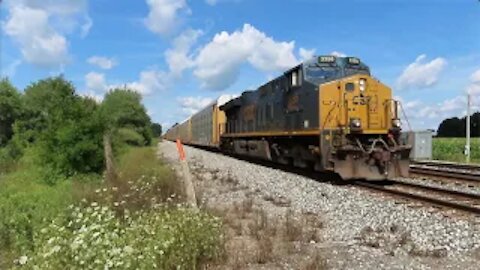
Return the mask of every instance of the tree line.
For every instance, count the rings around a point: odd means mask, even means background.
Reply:
[[[437,137],[466,137],[466,116],[461,118],[455,117],[444,119],[440,124],[437,131]],[[476,112],[471,115],[470,124],[470,133],[471,137],[480,137],[480,112]]]
[[[102,102],[98,102],[92,98],[79,95],[73,84],[61,76],[44,79],[30,84],[22,91],[17,90],[8,79],[1,79],[0,84],[0,172],[5,164],[13,163],[22,158],[28,157],[31,162],[39,166],[46,182],[54,182],[59,179],[79,174],[101,173],[104,169],[104,135],[108,134],[111,138],[113,151],[121,151],[122,147],[129,145],[142,146],[151,145],[154,137],[161,136],[161,126],[152,122],[143,105],[141,95],[134,91],[127,89],[114,89],[106,93]]]

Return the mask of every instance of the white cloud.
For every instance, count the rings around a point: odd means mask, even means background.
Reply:
[[[95,100],[97,103],[101,103],[103,100],[104,96],[103,94],[99,94],[94,91],[88,91],[79,95]]]
[[[307,60],[313,57],[314,57],[315,53],[315,49],[313,49],[309,50],[304,48],[300,48],[299,50],[299,54],[302,60]]]
[[[88,58],[87,62],[92,65],[95,65],[103,69],[110,69],[112,68],[118,64],[116,60],[112,58],[105,57],[99,56],[93,56],[89,58]]]
[[[194,62],[189,54],[192,47],[195,43],[197,41],[198,37],[202,35],[202,31],[198,30],[188,29],[178,36],[173,42],[173,48],[169,49],[165,52],[165,57],[171,73],[173,77],[179,77],[185,69],[193,67]]]
[[[467,93],[476,96],[480,95],[480,69],[479,69],[472,74],[470,78],[471,82],[469,86],[467,88]]]
[[[346,54],[342,52],[336,51],[334,51],[330,53],[330,55],[338,57],[346,57]]]
[[[419,100],[415,100],[406,102],[400,97],[395,97],[395,99],[402,101],[403,107],[414,128],[424,129],[427,128],[432,128],[436,129],[442,120],[452,117],[462,117],[466,115],[467,107],[467,98],[465,94],[449,98],[437,103],[428,103]],[[470,83],[467,88],[467,93],[472,94],[471,112],[480,111],[480,70],[476,70],[470,77]]]
[[[67,35],[63,31],[68,32],[72,29],[76,29],[77,23],[79,16],[88,17],[86,13],[86,0],[74,0],[70,1],[58,0],[47,0],[43,1],[29,0],[7,0],[5,3],[8,13],[2,24],[3,31],[17,43],[25,61],[39,67],[56,68],[63,67],[69,60]],[[82,34],[86,34],[87,29],[85,28]]]
[[[409,101],[405,103],[404,104],[403,106],[405,110],[409,110],[413,109],[413,110],[417,109],[421,107],[423,103],[422,102],[418,100],[413,100],[415,101]]]
[[[180,12],[185,12],[190,13],[190,11],[185,0],[146,0],[149,7],[149,13],[147,17],[144,21],[148,29],[155,33],[163,35],[170,34],[177,26],[180,20],[179,15]]]
[[[181,107],[183,112],[186,114],[191,115],[206,107],[208,105],[213,102],[213,99],[209,98],[201,97],[181,97],[177,100]]]
[[[98,92],[103,92],[107,90],[108,90],[108,86],[106,82],[105,75],[101,73],[93,72],[89,72],[89,73],[85,75],[85,84],[87,89],[91,91]]]
[[[130,88],[135,91],[143,95],[148,95],[158,91],[162,91],[166,90],[169,84],[168,79],[169,81],[168,74],[162,71],[152,70],[145,70],[140,73],[140,77],[138,81],[131,82],[126,84],[127,88]]]
[[[91,72],[85,75],[85,85],[88,91],[94,91],[92,92],[102,93],[115,88],[128,88],[141,94],[142,95],[147,95],[151,94],[155,92],[162,91],[166,90],[169,85],[168,74],[162,71],[159,71],[152,69],[140,72],[139,79],[135,81],[128,82],[122,83],[108,83],[103,73]]]
[[[218,90],[224,89],[230,86],[237,78],[241,65],[247,62],[257,69],[268,72],[275,71],[281,71],[296,65],[298,61],[293,52],[295,45],[294,41],[288,42],[278,42],[273,39],[249,24],[244,24],[242,31],[236,31],[230,34],[224,31],[215,35],[212,41],[204,46],[200,51],[195,61],[195,66],[194,75],[201,80],[203,88]]]
[[[455,96],[455,97],[443,100],[443,101],[433,104],[425,103],[424,101],[416,100],[406,102],[402,102],[406,114],[414,129],[437,128],[441,121],[447,118],[456,116],[458,117],[462,117],[466,115],[466,96]],[[480,109],[480,104],[474,102],[472,105],[472,112]],[[401,114],[401,118],[403,118],[403,114]]]
[[[476,71],[471,75],[471,77],[470,78],[473,84],[474,83],[480,83],[480,69]]]
[[[22,54],[26,61],[35,65],[47,67],[60,66],[66,63],[68,59],[67,44],[66,38],[58,33],[49,25],[48,21],[49,15],[46,11],[38,9],[34,9],[24,6],[15,6],[10,11],[9,17],[7,21],[3,23],[3,28],[6,34],[14,38],[20,44]]]
[[[414,62],[407,66],[400,76],[397,80],[397,84],[399,89],[404,89],[414,87],[422,88],[429,87],[435,84],[438,80],[439,76],[447,64],[447,61],[443,58],[439,57],[434,59],[429,62],[425,61],[427,55],[423,54],[418,56]]]

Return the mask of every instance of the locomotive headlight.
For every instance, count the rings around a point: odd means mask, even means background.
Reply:
[[[361,120],[357,118],[351,118],[350,121],[350,127],[354,129],[358,129],[361,128]]]
[[[359,88],[361,92],[364,92],[366,89],[366,79],[360,79],[359,82]]]
[[[401,123],[400,119],[393,119],[392,122],[392,127],[397,128],[401,128]]]

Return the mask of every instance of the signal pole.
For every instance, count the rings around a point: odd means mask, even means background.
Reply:
[[[471,100],[471,96],[468,92],[467,97],[467,110],[466,123],[466,144],[465,148],[466,160],[467,163],[470,163],[470,116]]]

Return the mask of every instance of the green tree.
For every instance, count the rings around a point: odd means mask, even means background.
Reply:
[[[76,95],[74,85],[60,77],[55,77],[36,82],[27,87],[23,96],[23,102],[26,108],[23,117],[15,124],[16,138],[24,147],[30,147],[34,148],[39,161],[49,174],[65,176],[69,176],[79,173],[101,172],[103,168],[103,152],[102,137],[105,127],[98,110],[99,106],[94,100]]]
[[[13,135],[13,126],[14,122],[18,119],[22,111],[21,100],[20,98],[21,96],[17,89],[12,85],[8,79],[2,79],[0,82],[0,147],[5,146],[12,137]]]
[[[160,137],[162,134],[162,127],[161,125],[157,123],[153,123],[151,127],[153,134],[154,137]]]
[[[456,117],[444,119],[440,124],[437,131],[437,137],[466,137],[466,118],[465,116],[461,118]],[[476,112],[471,115],[470,124],[470,132],[472,137],[480,137],[480,112]]]
[[[141,95],[134,91],[127,89],[114,89],[106,94],[101,107],[103,117],[107,123],[108,129],[113,133],[120,133],[120,137],[128,137],[123,141],[128,142],[138,142],[138,136],[133,133],[136,133],[144,139],[139,145],[150,145],[152,141],[151,121],[141,101],[142,101]],[[127,128],[131,131],[126,131]]]

